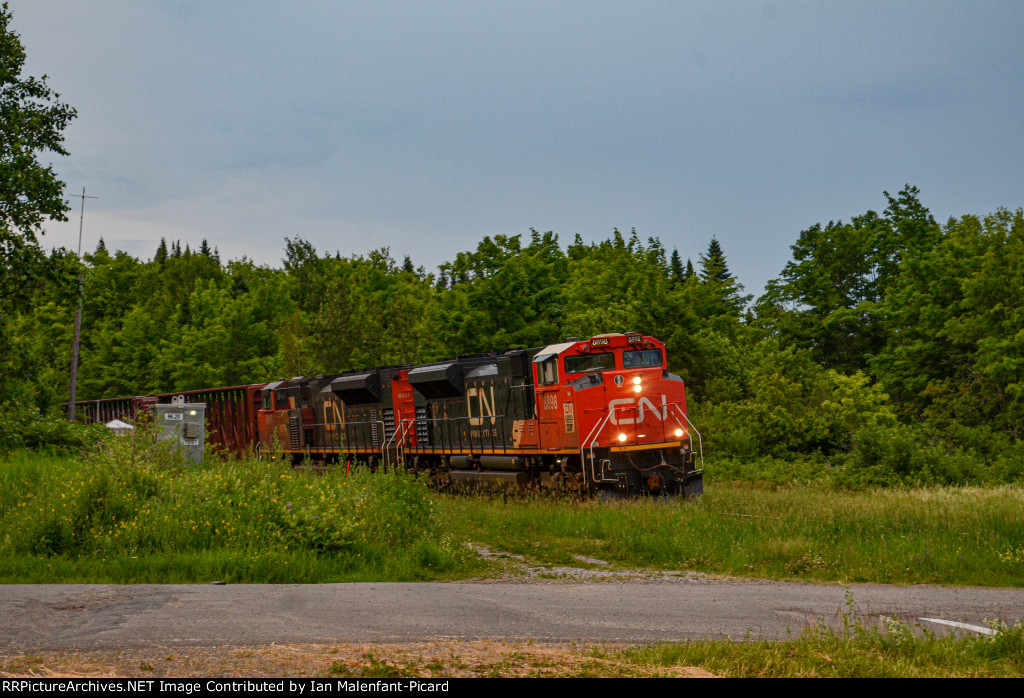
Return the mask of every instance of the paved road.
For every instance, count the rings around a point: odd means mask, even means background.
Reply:
[[[162,646],[259,645],[274,643],[379,642],[421,641],[436,638],[491,638],[566,641],[644,642],[704,638],[782,638],[822,619],[837,626],[847,605],[845,587],[758,581],[719,580],[707,578],[672,578],[598,583],[526,583],[255,585],[0,585],[0,648],[24,651],[134,648]],[[919,586],[852,585],[850,589],[857,614],[870,619],[893,614],[916,623],[919,617],[941,618],[975,624],[997,618],[1009,623],[1024,619],[1024,590]]]

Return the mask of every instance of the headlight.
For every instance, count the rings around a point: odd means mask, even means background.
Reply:
[[[625,433],[620,433],[618,436],[618,440],[621,442],[625,442],[627,437]]]
[[[684,432],[681,428],[677,428],[674,433],[677,438],[681,438],[684,434]]]
[[[633,383],[636,385],[640,385],[641,383],[641,377],[637,376],[633,378]]]
[[[636,385],[634,385],[634,392],[639,393],[642,391],[642,386],[638,384]]]

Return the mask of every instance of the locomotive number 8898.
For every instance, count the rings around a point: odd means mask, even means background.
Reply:
[[[700,436],[687,418],[684,381],[666,369],[664,344],[653,337],[629,333],[600,335],[539,348],[469,356],[425,365],[401,365],[313,378],[301,377],[270,383],[260,388],[261,407],[257,414],[260,449],[303,458],[429,472],[439,485],[456,487],[482,483],[566,488],[575,491],[625,496],[672,494],[699,495],[702,491]]]

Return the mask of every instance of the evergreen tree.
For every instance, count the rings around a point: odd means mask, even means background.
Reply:
[[[726,316],[738,319],[747,303],[752,299],[752,295],[743,295],[743,287],[729,271],[724,252],[716,237],[712,237],[706,254],[700,256],[699,261],[701,266],[700,279],[704,288],[705,303],[701,310],[706,317]]]
[[[154,256],[153,261],[162,267],[165,263],[168,257],[168,251],[165,238],[162,237],[159,245]]]
[[[701,266],[700,276],[705,283],[715,281],[723,283],[727,283],[731,278],[725,256],[717,237],[713,236],[709,244],[708,250],[706,255],[701,255],[699,259]]]
[[[685,282],[686,278],[686,271],[682,264],[680,255],[677,248],[674,248],[670,259],[670,277],[674,285],[679,285]]]

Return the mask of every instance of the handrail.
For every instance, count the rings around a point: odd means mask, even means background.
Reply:
[[[381,456],[382,460],[386,460],[389,466],[391,460],[386,457],[385,452],[389,447],[392,442],[396,440],[396,436],[401,438],[396,442],[395,450],[396,452],[396,462],[399,458],[401,452],[404,461],[404,443],[405,437],[408,432],[407,424],[414,425],[416,420],[400,419],[398,424],[398,428],[395,429],[391,436],[381,447]]]
[[[703,470],[704,466],[702,442],[702,436],[682,409],[678,402],[671,403],[682,415],[689,427],[688,432],[696,432],[698,436],[699,454],[701,465],[701,470]],[[678,423],[685,428],[686,427],[673,416],[677,423]],[[692,437],[690,437],[690,444],[692,450]]]
[[[607,412],[605,416],[592,430],[584,440],[580,447],[581,457],[581,463],[585,475],[586,471],[586,456],[583,451],[587,448],[587,444],[589,441],[589,449],[591,476],[592,482],[605,482],[602,471],[602,478],[598,480],[596,472],[594,469],[594,459],[593,450],[596,440],[595,436],[600,434],[615,410],[622,409],[627,409],[631,406],[621,405],[610,409],[606,408]]]
[[[613,410],[626,411],[637,408],[632,405],[620,405],[611,409],[605,408],[606,414],[592,429],[580,445],[581,465],[583,465],[585,475],[588,456],[592,480],[598,481],[597,474],[594,465],[594,456],[593,449],[600,434],[613,414]],[[429,422],[457,422],[469,420],[473,417],[461,417],[418,418],[401,420],[398,428],[381,448],[381,458],[386,459],[385,451],[398,436],[404,437],[418,421]],[[679,402],[667,403],[680,414],[685,422],[680,420],[673,412],[669,412],[673,420],[687,431],[698,434],[698,452],[702,470],[704,466],[702,435],[689,419]],[[384,420],[372,420],[368,421],[355,421],[315,423],[311,426],[325,426],[332,425],[346,428],[351,425],[380,424],[383,432],[385,425]],[[495,420],[503,418],[507,415],[494,415]],[[690,441],[692,449],[692,436]]]
[[[584,473],[586,474],[587,456],[584,452],[589,446],[589,463],[592,482],[613,482],[602,478],[598,479],[595,467],[593,449],[599,435],[603,430],[615,410],[630,410],[636,407],[632,405],[620,405],[610,409],[605,408],[607,412],[601,421],[594,427],[581,444],[580,451]],[[685,424],[678,419],[672,412],[667,412],[666,417],[670,415],[674,421],[690,434],[692,432],[698,434],[698,443],[701,471],[704,467],[702,435],[689,419],[679,402],[668,403],[685,419]],[[692,450],[692,435],[689,439]]]

